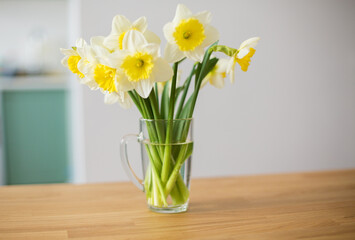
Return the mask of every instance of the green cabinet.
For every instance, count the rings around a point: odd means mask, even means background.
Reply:
[[[58,89],[60,90],[41,90],[19,91],[2,91],[2,112],[3,128],[4,156],[6,171],[6,184],[23,184],[46,183],[56,183],[67,182],[69,176],[67,114],[66,90]]]

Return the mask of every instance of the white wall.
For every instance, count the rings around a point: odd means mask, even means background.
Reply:
[[[225,89],[219,90],[208,86],[201,93],[195,114],[195,146],[192,177],[198,177],[320,170],[330,169],[355,168],[355,1],[286,1],[280,0],[258,1],[163,1],[84,0],[82,6],[81,17],[83,37],[89,40],[89,36],[109,34],[113,15],[122,14],[133,20],[143,15],[148,18],[149,28],[159,35],[165,43],[161,29],[166,22],[172,20],[178,2],[186,3],[193,11],[210,10],[213,15],[213,25],[219,29],[221,38],[220,43],[237,47],[245,39],[255,36],[260,36],[261,40],[247,74],[238,70],[235,85],[227,84]],[[120,164],[118,147],[121,136],[138,130],[138,113],[135,109],[126,111],[117,106],[104,105],[101,92],[92,92],[84,87],[83,94],[84,114],[85,152],[88,182],[128,180]]]
[[[38,46],[31,40],[37,36],[36,40],[43,38],[44,55],[42,56],[44,64],[47,70],[62,70],[60,62],[61,54],[58,49],[65,44],[67,33],[67,18],[66,16],[67,0],[53,0],[49,1],[43,0],[0,0],[0,27],[1,31],[0,46],[0,68],[2,62],[16,66],[21,68],[26,67],[31,68],[34,61],[41,59],[33,59],[36,50],[32,48]]]

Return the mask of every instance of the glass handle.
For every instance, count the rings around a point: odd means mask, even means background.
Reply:
[[[131,139],[135,139],[134,140],[139,142],[140,138],[140,136],[136,134],[127,134],[129,135],[125,135],[121,140],[120,148],[121,160],[123,166],[126,173],[131,181],[142,191],[144,191],[143,184],[143,180],[138,177],[133,170],[130,164],[128,159],[127,148],[128,141]]]

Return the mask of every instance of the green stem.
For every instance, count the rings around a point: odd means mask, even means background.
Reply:
[[[152,107],[148,98],[144,99],[143,100],[144,104],[150,118],[151,119],[155,119],[153,112]]]
[[[149,96],[149,100],[151,108],[153,112],[154,119],[161,119],[160,112],[159,114],[159,109],[156,97],[153,91],[152,91]],[[154,120],[155,125],[155,129],[157,134],[159,144],[160,142],[161,144],[164,140],[164,129],[162,129],[162,127],[159,122],[155,121]],[[163,152],[163,147],[159,145],[159,149],[162,154]]]
[[[160,180],[158,172],[157,170],[153,162],[154,161],[151,161],[152,165],[152,168],[155,179],[158,185],[158,187],[162,200],[164,204],[164,206],[166,206],[168,205],[166,201],[165,194],[165,193],[161,179]],[[150,151],[149,151],[149,147],[146,147],[147,151],[148,154],[150,159],[153,159],[153,156],[152,156]]]
[[[128,91],[128,93],[130,96],[132,100],[143,117],[143,113],[142,108],[140,104],[138,99],[137,98],[137,97],[134,92],[130,91]]]
[[[146,108],[143,100],[140,96],[136,94],[137,98],[137,99],[142,110],[143,115],[142,113],[144,119],[148,119],[150,118],[148,114],[148,112]]]
[[[145,191],[149,199],[149,203],[153,205],[156,204],[160,206],[162,199],[165,198],[165,192],[163,187],[161,183],[161,179],[159,177],[159,173],[162,168],[161,161],[163,154],[158,151],[152,144],[150,148],[146,147],[147,152],[151,161],[148,168],[146,177],[145,182]],[[189,196],[189,192],[180,174],[177,179],[175,187],[174,186],[170,193],[174,204],[181,204],[186,202]],[[151,117],[149,116],[147,107],[142,98],[134,91],[128,91],[129,94],[132,100],[137,107],[144,119],[151,119]],[[155,142],[156,135],[152,133],[154,127],[151,126],[147,130],[152,137]],[[156,109],[155,106],[155,102],[152,98],[153,114]],[[158,192],[162,193],[164,190],[164,194],[158,194]],[[166,198],[162,201],[164,201],[166,205]]]
[[[213,52],[207,51],[207,55],[205,55],[205,58],[201,67],[201,69],[198,75],[198,78],[196,82],[195,89],[193,95],[192,104],[191,102],[190,110],[188,116],[188,118],[191,118],[193,114],[194,109],[200,88],[203,78],[200,76],[204,76],[206,74],[203,74],[207,65],[207,63],[212,53]]]
[[[154,118],[157,119],[161,119],[160,113],[159,112],[159,108],[156,96],[154,92],[152,91],[149,96],[149,100],[153,111]]]
[[[176,112],[176,117],[174,118],[178,119],[180,115],[182,109],[188,92],[191,81],[192,78],[195,73],[195,66],[197,65],[194,65],[190,74],[188,78],[186,79],[183,93],[180,100],[179,105]]]
[[[176,163],[167,182],[165,189],[165,192],[166,196],[168,195],[175,185],[177,179],[180,174],[180,169],[185,160],[192,154],[192,150],[193,146],[192,144],[186,144],[181,147]]]
[[[157,106],[159,110],[159,95],[157,82],[155,82],[154,87],[155,97],[157,100]]]
[[[168,123],[166,135],[166,144],[164,153],[163,166],[162,173],[161,175],[163,183],[164,183],[168,180],[170,167],[171,144],[173,125],[174,110],[175,100],[175,96],[176,82],[178,67],[178,62],[175,62],[173,66],[174,73],[171,84],[171,89],[169,105]]]
[[[152,119],[154,118],[150,112],[149,111],[147,106],[142,98],[138,95],[137,96],[138,100],[140,104],[143,114],[142,114],[145,119]],[[147,126],[147,130],[151,139],[152,142],[156,142],[160,139],[159,138],[155,130],[155,126],[150,122],[146,121]],[[152,160],[156,162],[157,166],[159,164],[160,166],[158,170],[159,173],[161,170],[161,163],[160,156],[158,159],[159,154],[162,155],[163,151],[163,149],[157,147],[158,149],[154,146],[154,148],[152,148],[153,153],[155,156],[154,160],[153,158]],[[160,159],[159,160],[159,161],[156,160]]]

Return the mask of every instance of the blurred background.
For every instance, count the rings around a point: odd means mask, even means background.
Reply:
[[[162,50],[165,45],[162,29],[165,23],[172,20],[177,3],[184,3],[194,12],[209,10],[213,16],[212,24],[220,31],[220,44],[238,47],[242,41],[255,36],[262,37],[247,73],[237,70],[235,85],[228,83],[222,91],[207,85],[200,93],[195,113],[194,138],[195,142],[192,171],[192,177],[207,177],[342,169],[355,168],[355,1],[319,0],[286,1],[282,0],[251,1],[227,0],[174,1],[154,0],[145,1],[99,0],[0,0],[0,110],[1,132],[0,184],[56,183],[61,182],[85,183],[128,180],[121,166],[119,156],[119,143],[122,136],[128,133],[137,133],[139,115],[137,109],[124,110],[118,105],[104,105],[102,94],[79,84],[73,76],[60,63],[62,56],[59,49],[75,45],[75,41],[79,36],[89,41],[90,37],[110,34],[112,18],[118,14],[126,15],[132,21],[141,16],[147,16],[149,28],[162,38]],[[135,167],[139,167],[138,153],[133,159]]]

